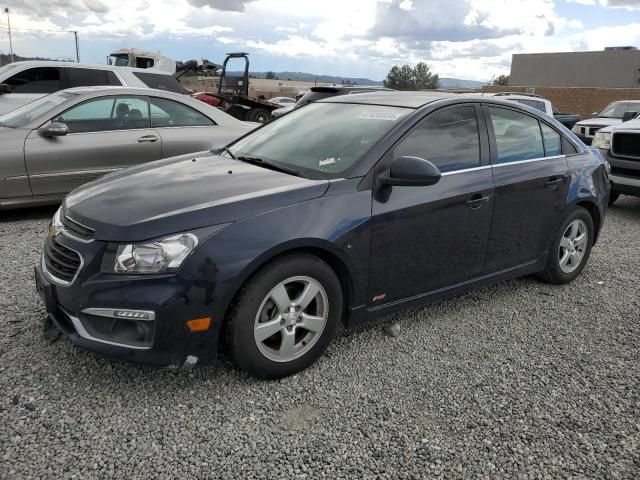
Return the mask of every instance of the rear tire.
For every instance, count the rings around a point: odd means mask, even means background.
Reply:
[[[621,193],[617,191],[611,190],[608,203],[609,206],[613,205],[618,199]]]
[[[332,268],[320,258],[307,254],[295,254],[281,257],[259,270],[242,288],[227,319],[226,340],[232,359],[237,366],[255,376],[272,379],[284,377],[303,370],[315,362],[323,353],[331,341],[343,313],[343,297],[340,282]]]
[[[594,238],[594,227],[593,220],[589,212],[584,207],[576,207],[566,218],[557,232],[549,254],[546,267],[539,275],[543,280],[556,284],[565,284],[571,282],[581,273],[589,258]]]
[[[270,120],[271,116],[269,111],[263,108],[255,108],[250,110],[247,116],[247,120],[253,122],[262,123],[266,123]]]

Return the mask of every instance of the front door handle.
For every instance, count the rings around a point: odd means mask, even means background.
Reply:
[[[551,179],[545,184],[547,188],[551,189],[552,190],[557,190],[559,185],[563,182],[563,178],[551,177]]]
[[[475,194],[477,195],[474,195],[466,202],[469,207],[473,209],[477,209],[482,207],[486,202],[487,204],[489,200],[489,196],[484,196],[480,194]]]
[[[137,140],[138,143],[144,143],[146,142],[153,143],[159,140],[159,137],[155,135],[144,135],[146,136],[139,137]]]

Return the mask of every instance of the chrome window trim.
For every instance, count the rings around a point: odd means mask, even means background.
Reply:
[[[487,165],[458,170],[451,171],[442,173],[441,176],[448,176],[458,174],[484,170],[499,167],[503,167],[513,165],[524,164],[534,162],[564,158],[567,156],[563,154],[564,155],[560,155],[523,160],[505,163]]]
[[[78,254],[80,260],[80,264],[74,276],[70,281],[66,281],[58,278],[48,271],[45,260],[45,252],[42,253],[41,258],[41,266],[43,273],[48,280],[52,283],[58,286],[65,287],[71,286],[76,280],[79,274],[84,266],[84,260],[81,254],[77,251],[64,245],[64,247]]]
[[[542,161],[547,160],[551,160],[555,159],[566,158],[566,154],[561,154],[563,155],[558,155],[545,157],[541,157],[532,159],[522,160],[510,162],[492,164],[493,168],[505,167],[507,166],[523,164]]]
[[[466,173],[470,172],[483,170],[492,168],[491,167],[491,165],[485,165],[483,166],[475,167],[458,170],[450,171],[442,173],[441,176],[448,176],[458,174]]]
[[[104,340],[93,336],[87,331],[78,317],[72,315],[61,307],[59,307],[64,313],[70,319],[73,324],[75,329],[79,336],[85,339],[104,344],[126,348],[140,350],[148,350],[152,348],[152,346],[144,346],[146,347],[137,346]]]
[[[125,308],[86,308],[81,311],[88,315],[99,316],[108,318],[112,318],[125,320],[146,321],[155,321],[155,312],[150,310],[141,310]],[[117,316],[115,314],[116,311],[123,311],[125,310],[129,312],[143,313],[148,315],[148,318],[132,318]]]

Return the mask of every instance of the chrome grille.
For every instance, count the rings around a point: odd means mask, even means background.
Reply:
[[[612,153],[617,156],[630,157],[640,159],[640,133],[620,132],[612,134]]]
[[[72,283],[82,264],[82,259],[78,253],[62,245],[53,238],[48,236],[45,243],[43,258],[44,264],[47,272],[54,282],[64,285]]]
[[[60,217],[60,221],[70,235],[79,239],[84,240],[91,240],[94,234],[94,230],[72,219],[63,213]]]

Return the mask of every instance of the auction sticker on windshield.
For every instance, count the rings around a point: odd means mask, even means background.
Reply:
[[[381,120],[390,121],[395,121],[403,115],[401,113],[381,111],[366,111],[361,113],[359,117],[363,119]]]

